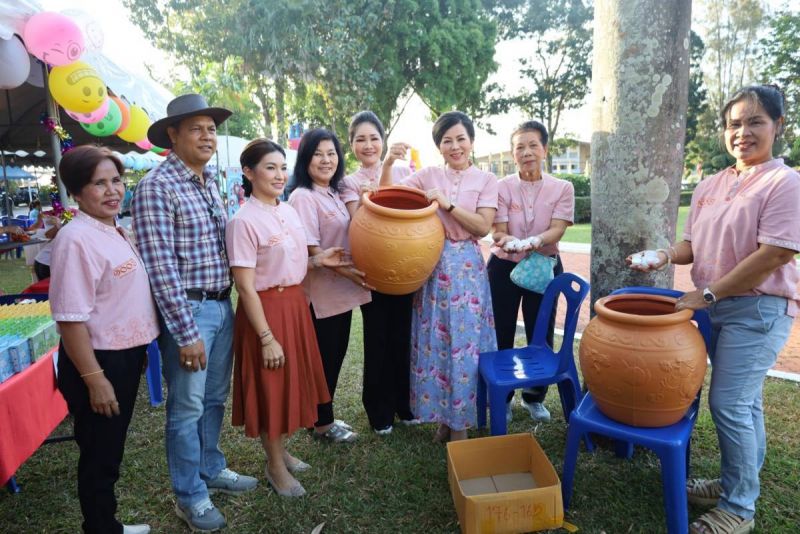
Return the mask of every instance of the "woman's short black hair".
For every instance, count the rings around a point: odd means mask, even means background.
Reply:
[[[338,159],[337,167],[329,186],[337,192],[339,189],[339,185],[344,177],[345,163],[341,145],[338,139],[334,133],[324,128],[315,128],[304,133],[299,144],[297,157],[295,165],[295,187],[313,188],[313,181],[308,171],[308,168],[315,152],[322,141],[330,140],[333,143]]]
[[[72,196],[79,195],[84,187],[90,183],[96,169],[103,160],[110,160],[115,166],[120,176],[124,175],[124,167],[121,161],[108,148],[91,145],[82,145],[73,148],[63,154],[59,166],[60,177],[68,192]]]
[[[458,124],[463,124],[471,141],[474,141],[475,135],[475,131],[473,122],[469,116],[462,112],[458,111],[451,111],[440,115],[433,126],[432,135],[435,146],[439,146],[444,135],[449,129]]]
[[[773,121],[777,121],[785,116],[785,98],[783,93],[779,86],[772,84],[746,86],[740,89],[725,103],[720,113],[722,128],[726,128],[729,114],[734,104],[743,101],[747,101],[751,103],[760,105],[766,112]],[[782,124],[776,135],[779,136],[783,131],[785,124]]]
[[[41,207],[41,202],[37,199],[35,199],[31,201],[29,205],[29,210],[36,209],[40,209]]]
[[[510,137],[511,143],[513,148],[514,137],[525,132],[539,132],[541,144],[545,147],[547,146],[549,138],[548,132],[546,128],[541,122],[534,120],[528,120],[518,125],[512,133]]]
[[[278,144],[270,140],[263,138],[257,138],[248,143],[240,155],[240,165],[242,169],[246,168],[254,169],[263,158],[266,155],[273,152],[279,152],[285,157],[286,155],[284,149]],[[250,197],[252,193],[253,187],[251,182],[243,173],[242,178],[242,186],[246,197]]]
[[[352,145],[356,130],[362,123],[370,123],[376,128],[382,140],[385,140],[385,131],[383,126],[376,114],[371,111],[360,111],[352,117],[348,130],[348,138],[351,145]]]

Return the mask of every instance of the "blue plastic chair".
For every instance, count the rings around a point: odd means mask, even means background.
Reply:
[[[634,443],[650,449],[660,458],[663,494],[668,534],[688,533],[688,508],[685,488],[689,470],[691,434],[699,411],[700,391],[697,397],[681,420],[670,426],[654,428],[634,427],[610,419],[600,412],[591,394],[586,393],[569,420],[566,451],[562,473],[562,498],[565,511],[570,504],[580,439],[588,433],[596,433],[616,439],[616,455],[631,458]],[[669,289],[645,287],[630,287],[617,290],[611,294],[641,293],[675,297],[681,297],[682,292]],[[693,317],[708,348],[711,338],[711,324],[707,310],[696,310]]]
[[[163,403],[162,380],[161,374],[160,353],[156,339],[147,346],[147,354],[148,362],[146,374],[151,406],[158,406]]]
[[[573,342],[581,305],[589,291],[589,283],[579,276],[572,273],[563,273],[550,282],[545,291],[537,316],[531,343],[527,347],[480,353],[477,402],[478,427],[484,427],[486,422],[487,392],[490,411],[491,435],[506,435],[506,398],[511,391],[519,388],[557,384],[565,420],[569,421],[570,415],[582,395],[573,352]],[[547,330],[554,304],[561,293],[567,302],[563,340],[560,350],[556,353],[546,340]]]

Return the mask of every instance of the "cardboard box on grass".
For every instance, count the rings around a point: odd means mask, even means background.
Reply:
[[[561,527],[563,522],[563,507],[560,481],[552,465],[539,445],[531,434],[514,434],[450,442],[447,446],[448,478],[461,529],[464,534],[491,534],[527,532]]]

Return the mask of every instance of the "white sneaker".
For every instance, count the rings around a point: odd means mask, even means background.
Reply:
[[[149,534],[151,530],[150,526],[146,524],[137,524],[135,525],[123,525],[123,534]]]
[[[385,436],[391,434],[393,429],[392,425],[388,425],[390,426],[380,429],[374,429],[374,431],[377,435],[381,436]]]
[[[539,402],[534,402],[530,403],[526,402],[523,397],[521,400],[521,405],[526,408],[529,412],[531,419],[536,422],[548,422],[551,420],[551,416],[549,412],[543,404]]]

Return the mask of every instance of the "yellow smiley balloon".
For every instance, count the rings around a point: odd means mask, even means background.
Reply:
[[[127,127],[117,133],[118,137],[130,143],[135,143],[147,137],[147,132],[151,122],[149,117],[143,109],[136,105],[130,105],[130,121]]]
[[[98,109],[105,101],[107,97],[106,86],[96,71],[87,63],[80,61],[76,61],[67,65],[54,67],[51,71],[49,77],[49,89],[56,102],[66,109],[79,113],[89,113]]]

